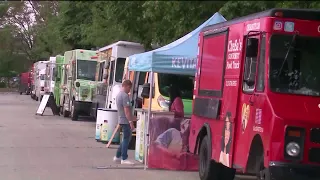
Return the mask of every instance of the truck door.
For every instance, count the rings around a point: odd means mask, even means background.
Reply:
[[[70,67],[69,64],[64,64],[66,65],[63,65],[62,71],[62,75],[61,79],[62,83],[61,82],[62,86],[61,88],[60,86],[60,105],[63,106],[64,106],[65,101],[64,100],[67,95],[67,86],[68,88],[67,84],[68,72]]]
[[[98,108],[103,108],[105,105],[106,96],[107,92],[107,84],[104,80],[104,70],[106,61],[103,61],[98,64],[97,73],[97,79],[95,79],[99,82],[97,82],[96,91],[94,94],[95,94],[93,98],[93,103],[95,103],[94,107],[96,112],[97,107]]]
[[[69,71],[68,80],[67,78],[68,82],[68,86],[70,87],[69,89],[70,93],[69,91],[69,96],[70,100],[72,100],[73,92],[73,88],[74,88],[73,84],[77,77],[76,78],[77,74],[77,70],[76,63],[77,63],[75,59],[71,61],[71,71]]]
[[[112,89],[114,80],[115,72],[115,66],[116,60],[112,60],[114,61],[110,61],[110,67],[108,79],[107,95],[105,96],[107,97],[106,104],[107,105],[106,108],[111,108],[112,100]]]
[[[141,95],[142,89],[142,85],[144,84],[147,72],[134,72],[133,84],[132,93],[133,106],[136,108],[142,108],[142,99]]]
[[[260,100],[263,98],[264,87],[265,59],[265,54],[266,36],[264,33],[256,32],[254,33],[249,33],[244,39],[245,52],[243,56],[244,60],[242,81],[240,102],[238,106],[237,124],[238,124],[235,137],[236,138],[235,142],[236,144],[234,152],[236,152],[234,158],[234,162],[238,168],[243,170],[247,169],[248,172],[255,172],[254,167],[250,167],[250,165],[255,163],[246,163],[251,153],[249,153],[253,137],[257,133],[257,129],[255,127],[255,123],[261,123],[256,121],[261,121],[261,109],[262,105]],[[257,149],[253,151],[259,151]]]

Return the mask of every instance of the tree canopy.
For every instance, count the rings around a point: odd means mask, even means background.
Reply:
[[[62,54],[67,50],[78,48],[84,49],[99,48],[117,41],[122,40],[137,42],[142,43],[146,49],[150,50],[152,45],[163,46],[181,37],[194,29],[209,18],[216,12],[220,12],[227,20],[276,7],[295,8],[320,8],[320,3],[316,1],[206,1],[99,1],[9,1],[0,3],[0,36],[1,40],[0,45],[0,74],[4,74],[13,71],[21,72],[27,70],[28,66],[35,61],[42,59],[47,59],[58,54]]]

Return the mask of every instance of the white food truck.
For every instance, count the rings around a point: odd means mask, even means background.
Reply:
[[[47,62],[46,70],[45,87],[45,93],[49,93],[47,94],[53,93],[55,84],[54,74],[56,63],[56,57],[50,57],[48,64]]]
[[[144,46],[138,43],[122,41],[118,42],[110,45],[103,48],[99,49],[100,53],[102,51],[109,51],[108,55],[109,61],[109,67],[108,65],[109,70],[108,79],[107,83],[108,83],[107,89],[106,102],[105,107],[111,109],[117,109],[115,100],[118,93],[120,92],[121,88],[122,81],[125,63],[127,57],[136,54],[140,53],[145,52]]]
[[[46,69],[47,63],[50,61],[39,61],[35,63],[35,83],[34,81],[35,86],[34,91],[35,89],[35,99],[37,102],[40,98],[40,102],[45,92],[44,86],[45,87]]]
[[[121,88],[122,81],[125,63],[127,57],[136,54],[141,53],[145,51],[143,45],[133,42],[121,41],[117,42],[99,49],[101,59],[98,61],[96,78],[97,84],[96,92],[95,92],[92,106],[91,111],[91,116],[96,117],[98,108],[104,108],[116,110],[117,108],[115,99]]]

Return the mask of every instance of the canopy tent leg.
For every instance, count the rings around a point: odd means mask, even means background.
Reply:
[[[147,118],[145,118],[144,135],[144,147],[145,145],[144,152],[144,170],[148,169],[147,168],[147,159],[149,143],[149,126],[149,122],[151,114],[152,100],[154,79],[154,74],[152,70],[150,73],[150,86],[149,97],[150,101],[149,102]]]

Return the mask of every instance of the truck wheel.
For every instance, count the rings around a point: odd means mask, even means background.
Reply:
[[[264,155],[260,156],[262,157],[257,158],[256,167],[256,172],[257,180],[268,180],[272,179],[270,177],[269,169],[265,168],[264,165]]]
[[[70,114],[69,111],[67,111],[64,109],[63,105],[64,106],[64,101],[63,104],[62,108],[61,106],[62,112],[61,110],[63,117],[69,117]]]
[[[69,117],[69,111],[63,110],[63,117]]]
[[[64,107],[60,106],[59,111],[60,115],[63,115],[63,108]]]
[[[20,92],[20,95],[22,95],[22,92]]]
[[[72,121],[77,121],[78,119],[78,112],[75,108],[74,106],[74,102],[72,100],[71,113],[71,117]]]
[[[211,149],[208,136],[205,136],[202,141],[199,152],[199,175],[201,180],[217,180],[218,178],[218,163],[214,162],[216,161],[211,160]]]
[[[60,106],[60,111],[64,118],[65,117],[66,118],[67,116],[68,118],[70,114],[68,110],[67,112],[64,108],[65,100],[63,100],[63,103],[61,107]]]

